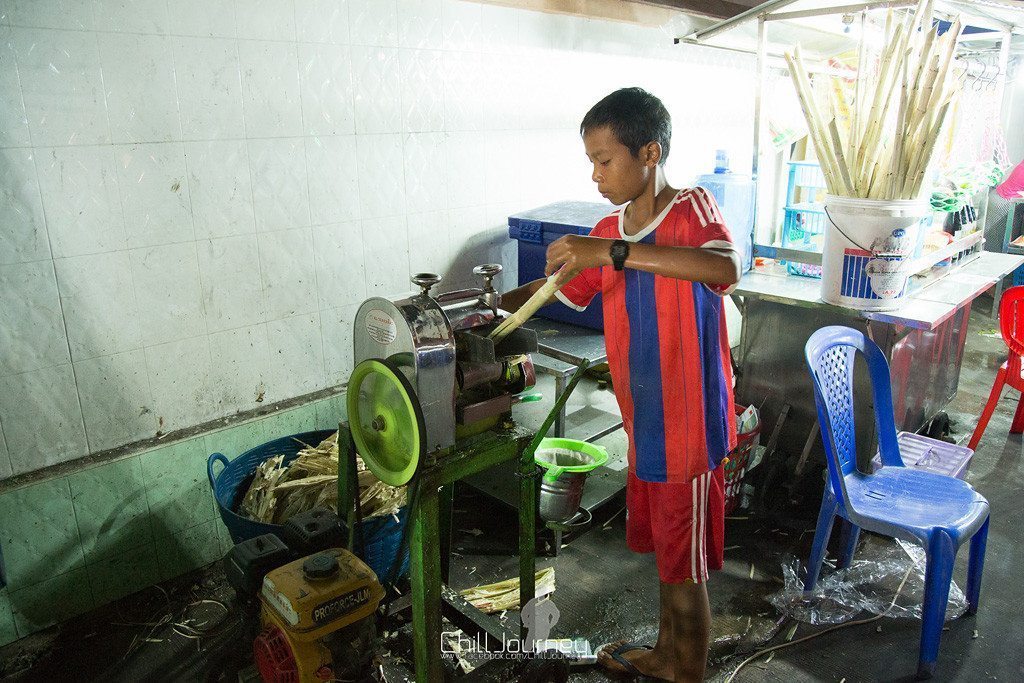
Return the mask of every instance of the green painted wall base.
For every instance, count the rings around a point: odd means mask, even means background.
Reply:
[[[0,494],[0,539],[9,585],[0,591],[0,646],[137,591],[220,559],[231,546],[230,538],[219,517],[206,474],[206,459],[211,452],[222,452],[230,459],[266,441],[304,431],[336,428],[343,409],[343,393],[164,446],[160,446]]]

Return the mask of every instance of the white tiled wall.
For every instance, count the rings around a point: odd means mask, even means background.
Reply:
[[[450,0],[0,0],[0,478],[344,382],[350,369],[351,319],[364,297],[406,290],[410,271],[438,270],[451,286],[464,284],[474,263],[501,259],[509,270],[503,286],[514,284],[516,250],[505,238],[506,215],[564,197],[596,200],[577,130],[582,115],[601,95],[624,85],[644,85],[663,98],[675,117],[669,179],[682,184],[710,168],[716,146],[728,146],[739,161],[750,157],[752,61],[726,53],[677,47],[657,29]]]

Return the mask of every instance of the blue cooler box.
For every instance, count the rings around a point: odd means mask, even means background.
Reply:
[[[610,214],[614,207],[608,204],[576,201],[562,201],[513,215],[508,218],[509,236],[518,241],[518,264],[520,285],[545,277],[544,272],[547,246],[565,234],[587,235],[599,221]],[[603,330],[602,296],[598,295],[582,313],[560,302],[541,308],[538,315],[551,319]]]

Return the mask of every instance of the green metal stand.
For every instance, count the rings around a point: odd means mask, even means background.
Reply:
[[[560,395],[538,432],[532,433],[517,426],[491,431],[465,439],[447,452],[435,454],[434,464],[424,465],[410,486],[408,498],[412,507],[408,519],[411,525],[409,536],[415,676],[418,683],[436,683],[444,680],[442,661],[442,612],[461,629],[474,631],[486,646],[493,647],[517,638],[516,634],[508,632],[499,621],[479,611],[446,586],[448,578],[453,482],[486,470],[500,463],[518,458],[520,462],[519,548],[520,605],[524,605],[535,596],[536,549],[537,471],[534,454],[540,442],[547,434],[589,365],[585,359]],[[338,512],[348,522],[350,550],[356,550],[358,488],[355,451],[348,425],[341,422],[338,437],[339,452]],[[524,644],[529,626],[523,622],[517,639]]]
[[[456,481],[488,469],[499,463],[516,458],[520,459],[519,551],[520,559],[520,604],[524,605],[535,596],[535,549],[537,486],[534,453],[590,363],[584,360],[539,430],[535,435],[518,427],[486,433],[467,439],[447,454],[437,458],[436,464],[422,468],[415,483],[420,488],[411,515],[410,556],[415,675],[418,683],[434,683],[444,680],[441,654],[442,610],[461,628],[475,628],[486,632],[487,642],[501,642],[508,637],[498,621],[487,617],[442,587],[446,579],[449,545],[446,541],[450,529],[451,485]],[[518,639],[525,640],[527,625],[523,623]]]

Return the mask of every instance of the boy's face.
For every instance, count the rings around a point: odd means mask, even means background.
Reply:
[[[642,194],[657,166],[660,155],[660,145],[654,142],[650,143],[639,150],[638,155],[634,156],[626,146],[622,144],[609,126],[603,126],[586,130],[583,137],[586,153],[593,166],[592,179],[597,184],[599,192],[614,205],[626,204]]]

